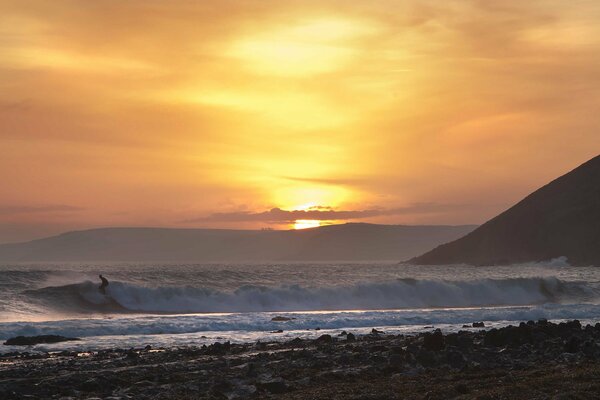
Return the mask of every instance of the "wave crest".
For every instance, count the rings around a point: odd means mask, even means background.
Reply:
[[[349,286],[325,287],[304,287],[297,285],[274,287],[247,285],[230,292],[200,287],[145,287],[122,282],[110,282],[106,297],[99,292],[97,284],[87,281],[75,284],[38,289],[25,292],[30,297],[53,309],[89,312],[186,313],[287,311],[362,310],[421,308],[504,306],[529,305],[551,303],[593,302],[599,297],[595,290],[583,282],[564,282],[556,278],[539,278],[487,279],[465,281],[399,279],[395,281],[380,283],[366,283]]]

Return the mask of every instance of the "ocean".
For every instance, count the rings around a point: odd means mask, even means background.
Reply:
[[[433,327],[448,331],[463,330],[463,325],[483,321],[488,328],[544,318],[551,320],[579,319],[583,323],[600,321],[600,269],[592,267],[572,267],[562,258],[544,263],[488,267],[454,266],[416,266],[393,263],[177,264],[153,263],[48,263],[0,265],[0,341],[19,335],[53,334],[81,338],[77,341],[33,346],[28,351],[88,350],[114,348],[200,345],[219,341],[246,342],[311,338],[325,333],[338,334],[344,330],[360,334],[376,329],[394,333],[416,333]],[[104,296],[98,289],[100,272],[110,281]],[[0,353],[15,351],[17,347],[0,345]],[[271,321],[274,316],[288,317],[288,321]]]

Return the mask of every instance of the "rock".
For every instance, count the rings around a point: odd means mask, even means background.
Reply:
[[[94,378],[92,378],[87,380],[79,385],[79,389],[86,392],[96,392],[101,390],[102,389],[102,385]]]
[[[484,322],[473,322],[472,325],[472,327],[478,328],[482,328],[486,326],[485,325]]]
[[[257,384],[260,389],[265,390],[273,394],[280,394],[289,391],[289,388],[285,381],[281,378],[274,378],[274,379],[262,381]]]
[[[271,331],[271,333],[283,333],[283,330],[279,329],[280,330]]]
[[[276,316],[272,318],[271,321],[276,322],[284,322],[289,321],[297,319],[292,317],[278,316]]]
[[[325,335],[321,335],[319,338],[315,339],[315,343],[318,344],[328,344],[333,342],[333,338],[328,334],[323,334]]]
[[[573,336],[569,338],[569,340],[565,343],[564,347],[564,351],[567,353],[575,353],[579,350],[580,346],[580,340],[577,336]]]
[[[346,331],[342,331],[338,336],[346,336],[347,334],[347,332]]]
[[[434,352],[426,349],[425,348],[421,348],[417,354],[415,358],[418,363],[425,367],[432,367],[437,365],[437,361]]]
[[[228,352],[230,351],[231,346],[229,341],[222,343],[216,342],[213,344],[207,347],[206,354],[211,355],[224,355]]]
[[[381,331],[377,330],[378,329],[373,328],[371,332],[371,334],[376,335],[382,334],[385,332]]]
[[[287,342],[288,345],[297,346],[302,345],[304,343],[302,339],[298,338],[295,338]]]
[[[457,351],[449,351],[446,355],[446,361],[450,367],[454,368],[455,369],[461,369],[465,367],[466,365],[466,360],[464,356],[461,352]]]
[[[131,359],[135,359],[140,358],[140,356],[135,350],[131,349],[126,354],[126,358]]]
[[[468,394],[470,391],[468,387],[464,384],[462,383],[456,384],[454,388],[457,393],[462,395],[463,394]]]
[[[253,396],[256,393],[257,389],[255,385],[247,385],[241,384],[236,386],[234,390],[230,392],[226,397],[231,400],[238,399],[246,399]]]
[[[39,336],[18,336],[7,340],[3,345],[24,345],[28,346],[43,343],[55,343],[67,341],[72,341],[81,340],[78,338],[74,338],[66,337],[58,335],[41,335]]]
[[[428,350],[433,351],[439,351],[443,349],[445,345],[444,337],[440,329],[438,329],[432,333],[426,333],[423,338],[423,347]]]
[[[349,332],[346,336],[346,341],[348,342],[352,342],[356,341],[356,338],[354,334],[350,333]]]

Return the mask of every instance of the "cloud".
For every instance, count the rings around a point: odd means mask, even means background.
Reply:
[[[36,213],[59,212],[78,212],[84,210],[83,208],[74,206],[57,204],[57,205],[30,206],[0,206],[0,215],[28,214]]]
[[[335,210],[330,207],[320,206],[316,206],[306,210],[285,210],[278,208],[273,208],[267,211],[259,212],[231,212],[213,213],[208,216],[188,220],[185,222],[260,222],[283,223],[292,222],[296,220],[320,220],[333,221],[363,219],[384,216],[408,214],[433,213],[448,211],[448,210],[465,207],[465,205],[428,203],[418,203],[403,207],[388,209],[381,209],[377,208],[361,210]]]

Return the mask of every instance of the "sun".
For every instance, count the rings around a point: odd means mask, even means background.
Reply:
[[[321,225],[321,221],[317,220],[304,220],[300,219],[295,221],[293,227],[295,230],[311,228],[319,227]]]

